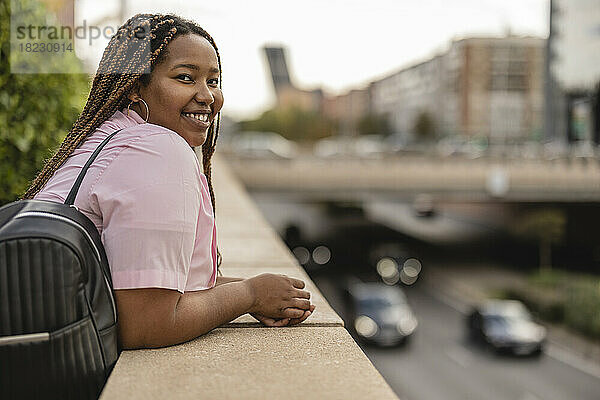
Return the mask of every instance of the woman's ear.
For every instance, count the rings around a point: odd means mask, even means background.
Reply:
[[[137,102],[139,101],[141,97],[139,93],[140,85],[139,87],[139,82],[136,82],[132,88],[127,96],[129,100],[133,102]]]

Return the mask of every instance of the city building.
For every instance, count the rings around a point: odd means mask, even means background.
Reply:
[[[418,132],[420,119],[427,118],[436,137],[485,138],[491,143],[516,143],[539,138],[542,132],[543,116],[544,39],[509,35],[503,38],[485,37],[467,38],[453,41],[447,51],[421,63],[407,67],[371,83],[371,113],[387,114],[394,131],[405,136],[407,140],[414,140],[426,132]]]
[[[358,127],[360,120],[370,112],[370,91],[368,87],[367,89],[352,89],[344,94],[336,96],[329,96],[324,99],[323,108],[324,115],[330,119],[338,122],[338,135],[354,136],[359,134]]]
[[[442,108],[449,106],[443,102],[444,82],[443,56],[437,56],[429,60],[401,70],[371,83],[370,87],[371,97],[370,111],[377,115],[386,115],[393,131],[406,136],[407,141],[415,139],[414,127],[420,115],[426,115],[433,121],[433,125],[439,129],[446,123],[447,112]]]
[[[600,144],[600,0],[550,0],[550,30],[547,46],[546,73],[548,77],[545,88],[545,135],[547,140],[574,143],[589,147]]]
[[[40,2],[44,4],[47,10],[54,14],[58,23],[62,26],[67,26],[73,29],[75,26],[74,16],[75,14],[75,0],[41,0]]]

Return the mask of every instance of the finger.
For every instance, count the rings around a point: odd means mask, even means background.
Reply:
[[[311,312],[309,311],[305,311],[304,315],[301,318],[291,319],[289,323],[290,326],[298,324],[302,322],[308,318],[311,314]]]
[[[296,308],[289,307],[282,310],[282,316],[285,318],[300,318],[304,315],[304,310]]]
[[[309,309],[311,313],[313,313],[316,307],[314,304],[311,304],[310,309]]]
[[[290,320],[290,318],[282,318],[284,319],[275,320],[273,324],[269,326],[276,327],[281,327],[286,326],[289,324]]]
[[[289,323],[290,319],[288,318],[279,319],[275,319],[267,317],[265,317],[261,315],[254,316],[264,325],[268,327],[281,327],[285,326]]]
[[[291,281],[293,286],[299,289],[304,289],[305,285],[305,284],[302,280],[294,278],[290,278]]]
[[[290,306],[293,307],[298,308],[304,311],[305,310],[309,310],[311,304],[309,300],[307,299],[294,298],[290,300]]]
[[[269,318],[264,317],[260,319],[260,320],[262,324],[268,327],[274,326],[274,325],[277,321],[277,320],[270,318]]]
[[[253,312],[252,316],[260,322],[265,325],[270,326],[270,324],[272,324],[277,320],[270,318],[266,317],[259,314],[254,314]]]
[[[294,297],[310,299],[311,295],[310,292],[302,290],[295,290],[294,293]]]

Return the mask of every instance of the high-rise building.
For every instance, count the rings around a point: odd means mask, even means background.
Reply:
[[[299,89],[293,84],[286,61],[284,49],[281,47],[263,47],[269,66],[272,80],[278,106],[283,108],[296,107],[306,110],[317,111],[321,109],[323,98],[323,94],[321,89],[317,89],[308,91]]]

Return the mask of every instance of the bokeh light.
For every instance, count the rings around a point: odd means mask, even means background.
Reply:
[[[320,264],[318,265],[323,265],[329,262],[331,258],[331,252],[329,248],[325,246],[322,245],[315,248],[312,253],[312,257],[315,263]]]

